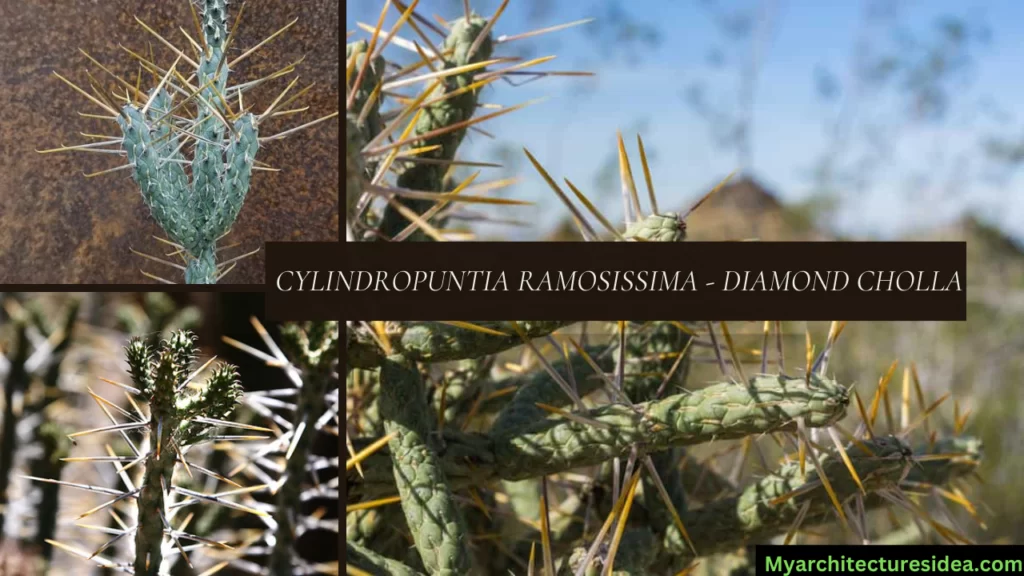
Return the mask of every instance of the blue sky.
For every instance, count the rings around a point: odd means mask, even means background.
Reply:
[[[553,194],[523,159],[520,147],[526,146],[558,180],[565,176],[596,197],[594,176],[614,149],[616,130],[622,130],[634,161],[636,129],[641,126],[645,145],[656,156],[651,167],[661,206],[684,207],[738,166],[736,153],[715,145],[711,128],[680,95],[689,84],[703,81],[714,101],[729,104],[737,99],[735,72],[717,72],[707,65],[708,52],[721,38],[697,0],[623,0],[623,19],[657,25],[662,39],[657,48],[642,47],[639,62],[628,62],[619,49],[605,52],[580,28],[520,42],[535,47],[535,55],[558,54],[544,69],[588,69],[599,75],[592,83],[568,78],[549,78],[518,87],[499,82],[484,92],[483,101],[506,105],[543,97],[544,101],[485,126],[521,157],[515,173],[524,179],[507,195],[540,203],[516,214],[543,227],[552,223],[565,212],[553,203]],[[919,0],[903,2],[896,23],[919,37],[928,38],[939,16],[954,15],[987,26],[991,40],[970,50],[975,62],[967,82],[951,82],[952,105],[941,123],[910,122],[891,91],[860,97],[853,118],[856,135],[869,119],[887,128],[878,140],[889,148],[864,191],[840,188],[840,207],[832,224],[847,234],[884,238],[949,221],[966,210],[975,211],[1024,242],[1024,196],[1019,193],[1024,177],[1004,170],[998,180],[982,177],[990,165],[979,152],[982,137],[999,134],[1009,136],[1024,133],[1023,47],[1014,40],[1024,35],[1024,2],[1009,0],[977,1]],[[863,33],[863,2],[777,0],[774,4],[772,34],[764,43],[751,124],[753,159],[749,172],[787,202],[801,201],[813,192],[809,169],[828,144],[824,128],[838,106],[816,96],[814,71],[826,67],[844,81],[858,37]],[[510,34],[591,16],[602,17],[607,0],[553,2],[537,23],[529,21],[531,0],[513,0],[497,25],[497,34]],[[346,28],[353,31],[356,21],[375,23],[380,4],[374,0],[351,1]],[[496,142],[473,134],[459,153],[468,160],[493,159]],[[418,12],[455,18],[462,2],[451,0],[421,0]],[[867,35],[870,45],[885,45],[894,27],[884,25]],[[619,199],[608,195],[598,197],[607,214],[619,216]],[[760,5],[753,0],[718,1],[726,9]],[[498,2],[474,0],[471,5],[489,16]],[[727,55],[749,55],[749,44],[731,43]],[[1001,117],[978,114],[982,101],[999,108]],[[923,170],[933,175],[927,184],[912,177]],[[480,178],[494,179],[501,176],[486,172]],[[386,22],[393,22],[397,14],[393,9]]]

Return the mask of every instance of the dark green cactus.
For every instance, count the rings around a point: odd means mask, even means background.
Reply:
[[[236,447],[232,452],[242,463],[234,471],[264,479],[268,485],[255,495],[263,495],[261,500],[252,500],[251,505],[269,513],[263,520],[265,528],[259,541],[246,548],[232,564],[243,571],[264,573],[273,576],[316,573],[323,568],[299,554],[297,543],[304,534],[313,530],[340,531],[336,520],[316,518],[310,505],[312,501],[329,502],[332,508],[337,500],[337,480],[325,481],[337,468],[338,460],[334,449],[337,434],[332,428],[338,416],[338,366],[340,333],[337,322],[288,323],[281,327],[280,347],[256,319],[251,320],[270,352],[264,352],[225,337],[226,342],[281,368],[291,383],[288,387],[254,391],[245,396],[245,404],[260,418],[265,419],[278,433],[265,443],[247,443]],[[332,437],[330,455],[326,456],[314,448],[323,436]]]
[[[243,394],[235,366],[223,364],[212,366],[203,380],[198,380],[206,366],[196,371],[197,349],[194,335],[185,331],[177,331],[153,349],[143,339],[133,338],[124,349],[132,385],[121,385],[148,407],[148,414],[133,415],[127,411],[128,422],[119,422],[108,412],[112,425],[70,434],[71,439],[93,434],[112,433],[121,435],[135,455],[119,461],[136,463],[140,467],[137,481],[121,475],[126,487],[120,490],[67,482],[51,477],[31,476],[38,482],[114,496],[114,500],[87,513],[99,512],[108,505],[127,499],[135,502],[137,510],[135,525],[113,531],[100,527],[93,527],[115,537],[89,557],[100,566],[129,570],[138,575],[164,574],[178,557],[177,552],[183,540],[206,541],[175,527],[175,514],[184,507],[198,503],[209,503],[226,506],[260,515],[265,513],[235,503],[228,494],[207,494],[184,488],[177,481],[176,470],[189,470],[188,474],[204,469],[188,462],[187,455],[192,447],[225,438],[217,433],[217,429],[242,426],[228,420]],[[99,554],[125,536],[134,540],[134,557],[127,561],[112,560]],[[96,461],[110,460],[106,457],[95,456]],[[139,432],[146,435],[139,441]]]
[[[444,60],[444,67],[449,69],[489,60],[492,50],[492,39],[485,35],[474,53],[469,53],[479,35],[484,32],[487,22],[482,18],[474,14],[469,19],[461,18],[452,23],[450,32],[441,49],[452,55]],[[469,120],[476,111],[478,100],[478,91],[470,91],[448,99],[442,100],[425,108],[414,130],[414,135],[424,135]],[[439,193],[444,191],[444,176],[448,168],[445,164],[421,164],[410,165],[398,176],[397,187]],[[456,152],[466,133],[466,129],[459,129],[413,143],[413,147],[426,146],[440,146],[427,157],[439,160],[454,160]],[[393,238],[412,222],[391,205],[384,212],[379,231],[385,238]],[[447,77],[436,93],[439,95],[469,86],[483,69]],[[397,200],[417,213],[424,213],[433,203],[423,200]],[[426,236],[420,233],[412,237],[421,239]]]
[[[181,451],[184,447],[202,441],[212,427],[207,420],[221,420],[229,416],[241,394],[237,373],[233,366],[223,365],[214,369],[201,393],[181,396],[194,365],[197,353],[193,337],[185,332],[178,332],[158,350],[153,350],[140,340],[133,340],[125,350],[133,383],[149,405],[150,413],[147,425],[151,433],[151,448],[144,461],[144,473],[138,495],[139,518],[135,534],[135,558],[133,564],[135,574],[159,574],[163,560],[164,532],[167,525],[167,498],[173,487],[173,474]]]
[[[274,517],[277,524],[275,544],[268,565],[271,576],[290,576],[300,564],[296,559],[294,549],[304,489],[309,489],[305,479],[315,462],[312,452],[313,440],[327,407],[332,387],[337,385],[336,364],[339,352],[338,327],[336,322],[315,323],[286,325],[282,330],[282,341],[285,354],[302,375],[302,386],[299,390],[292,422],[295,426],[292,431],[297,436],[288,444],[291,455],[288,459],[281,487],[278,492]]]

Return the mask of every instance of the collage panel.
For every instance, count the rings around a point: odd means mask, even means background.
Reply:
[[[0,382],[3,390],[0,447],[0,573],[30,576],[49,574],[250,575],[284,576],[339,573],[338,366],[338,322],[271,322],[264,319],[262,294],[176,293],[6,293],[0,294]]]
[[[452,246],[453,257],[434,263],[374,264],[375,249],[362,246],[359,274],[432,274],[468,277],[486,270],[612,273],[628,265],[600,250],[551,265],[540,242],[931,242],[966,243],[965,322],[823,321],[770,308],[749,315],[788,321],[590,321],[574,307],[571,321],[495,321],[521,294],[511,290],[444,288],[405,293],[418,310],[407,314],[380,308],[348,324],[346,365],[346,558],[348,574],[731,575],[825,571],[767,569],[754,547],[802,544],[789,558],[943,559],[941,549],[874,553],[845,545],[1019,544],[1019,391],[1024,345],[1018,338],[1024,273],[1024,204],[1018,194],[1021,108],[995,79],[1011,72],[995,55],[1015,53],[1017,7],[994,1],[968,9],[954,3],[790,3],[766,1],[618,2],[383,0],[352,4],[346,14],[346,239],[353,243],[484,241],[480,252]],[[684,293],[674,308],[641,317],[707,316],[698,294]],[[593,295],[549,285],[535,291],[568,308]],[[504,263],[492,242],[522,242],[530,265]],[[976,546],[944,556],[991,562],[1005,553]],[[879,318],[894,312],[837,306],[828,316]],[[594,311],[594,317],[636,317],[627,303]],[[914,292],[880,277],[872,292]],[[491,292],[490,308],[469,308],[475,291]],[[467,269],[461,257],[486,251],[495,265],[482,258]],[[929,266],[908,258],[907,278]],[[833,295],[806,291],[808,307]],[[792,263],[761,264],[766,277]],[[1011,547],[1004,566],[1022,565]],[[490,321],[424,321],[470,316]],[[829,271],[851,263],[826,261]]]
[[[951,3],[848,2],[785,8],[785,2],[738,0],[548,2],[544,0],[423,0],[418,2],[369,0],[351,3],[346,14],[346,239],[356,242],[443,241],[528,242],[730,240],[790,241],[959,239],[994,228],[1020,245],[1024,206],[1011,190],[1020,182],[1020,106],[995,79],[1013,73],[996,54],[1016,54],[1015,4],[992,1],[970,9]]]
[[[5,47],[0,58],[0,266],[0,283],[16,284],[263,283],[265,241],[338,241],[339,125],[339,3],[326,0],[295,2],[160,1],[50,2],[31,0],[0,7],[0,35]]]
[[[1018,540],[1020,500],[1014,488],[1018,470],[1015,400],[995,403],[990,398],[1020,398],[1015,383],[1022,356],[988,349],[956,322],[775,322],[366,321],[349,323],[346,339],[347,563],[361,574],[755,574],[754,546],[768,544],[1000,544]]]

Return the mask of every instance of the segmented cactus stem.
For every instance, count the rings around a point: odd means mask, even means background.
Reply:
[[[440,50],[446,53],[451,50],[451,56],[444,59],[444,69],[450,69],[490,59],[493,47],[493,41],[489,34],[478,45],[476,51],[471,53],[471,49],[478,37],[485,29],[487,21],[475,14],[452,21],[450,31]],[[414,135],[425,135],[470,119],[476,111],[478,103],[478,90],[472,90],[447,99],[439,100],[424,109],[414,129]],[[419,163],[408,167],[398,176],[397,186],[402,188],[440,193],[444,188],[444,179],[447,168],[445,164]],[[452,161],[466,133],[466,127],[419,141],[415,146],[440,146],[435,151],[428,153],[427,158]],[[385,238],[393,238],[411,222],[389,204],[383,215],[379,230]],[[443,82],[436,90],[436,97],[469,86],[484,69],[478,69],[446,77]],[[434,203],[428,201],[403,198],[397,200],[420,215]],[[422,240],[425,236],[422,232],[418,232],[410,238]]]
[[[389,443],[394,473],[394,482],[402,499],[402,508],[424,567],[431,575],[456,576],[468,573],[471,563],[468,532],[460,508],[454,498],[435,450],[434,428],[428,415],[432,412],[426,401],[424,386],[417,369],[401,356],[391,356],[382,364],[380,409],[387,434],[396,434]]]

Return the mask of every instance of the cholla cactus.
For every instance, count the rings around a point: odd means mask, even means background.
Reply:
[[[622,232],[567,178],[563,180],[575,197],[588,213],[592,214],[614,241],[626,241],[680,242],[686,240],[686,218],[720,189],[732,178],[732,173],[701,198],[684,213],[661,212],[657,201],[645,148],[641,136],[637,134],[637,143],[650,205],[650,214],[644,215],[633,171],[621,133],[617,140],[623,216],[626,226]],[[603,239],[597,230],[541,164],[525,147],[524,153],[537,171],[563,204],[568,208],[581,235],[587,241],[598,241]]]
[[[483,106],[483,87],[499,79],[508,81],[516,76],[588,75],[581,72],[538,72],[527,69],[551,60],[552,56],[512,64],[517,59],[493,55],[497,48],[514,41],[588,22],[585,20],[516,35],[494,36],[493,31],[508,2],[502,3],[493,16],[485,18],[466,7],[463,15],[439,27],[415,12],[417,2],[386,1],[376,26],[359,25],[370,35],[369,40],[357,40],[347,44],[346,159],[346,201],[350,240],[445,240],[449,237],[441,230],[453,213],[448,205],[468,202],[515,205],[523,202],[473,195],[471,186],[479,171],[457,186],[448,181],[451,169],[458,166],[491,167],[495,165],[458,160],[456,152],[469,130],[476,130],[478,124],[522,108],[525,104],[475,116],[477,109]],[[388,74],[383,50],[390,44],[413,53],[420,62],[405,66],[396,64],[400,71]],[[396,25],[386,31],[383,27],[390,5],[399,12]],[[418,94],[395,98],[397,90],[419,85]],[[418,38],[413,42],[398,35],[404,26],[413,31]],[[374,198],[386,201],[379,213],[370,208]],[[485,190],[505,186],[507,182],[478,184]],[[496,70],[487,68],[504,62],[511,64]],[[396,142],[386,141],[396,131],[399,135]]]
[[[230,71],[257,49],[249,50],[232,59],[227,56],[233,40],[228,28],[228,0],[198,0],[199,14],[189,2],[199,28],[197,39],[189,38],[191,46],[180,50],[139,20],[142,26],[178,54],[173,64],[166,69],[128,50],[159,82],[146,93],[115,75],[91,57],[92,62],[115,78],[124,94],[124,104],[115,104],[101,90],[92,95],[58,74],[56,75],[106,112],[118,125],[122,135],[117,139],[44,151],[49,152],[73,150],[112,153],[127,156],[128,164],[101,173],[130,169],[147,205],[185,265],[142,255],[183,271],[186,284],[212,284],[224,277],[238,260],[256,252],[252,252],[218,262],[218,241],[230,232],[248,194],[253,170],[268,168],[255,160],[262,143],[275,140],[334,117],[336,113],[271,136],[260,136],[260,127],[277,117],[299,113],[305,109],[285,109],[305,91],[285,99],[298,80],[293,80],[265,111],[257,113],[244,107],[243,94],[255,87],[295,71],[293,63],[263,79],[232,85],[228,83]],[[192,74],[183,74],[179,67],[185,63],[193,68]],[[259,47],[293,25],[294,21],[263,42]],[[190,160],[184,155],[190,148],[193,154]]]
[[[89,456],[70,459],[76,461],[113,463],[124,486],[118,489],[37,477],[30,479],[114,497],[103,504],[85,512],[78,518],[84,518],[108,509],[124,501],[135,502],[135,523],[118,529],[83,525],[113,536],[106,544],[91,553],[66,544],[50,541],[54,545],[101,565],[141,576],[163,574],[179,559],[189,562],[186,548],[221,547],[225,544],[188,533],[185,529],[189,520],[179,522],[176,517],[179,512],[199,503],[220,505],[259,515],[266,513],[235,503],[231,492],[209,494],[182,488],[179,474],[201,474],[223,479],[218,474],[188,460],[189,452],[197,446],[212,441],[240,441],[254,438],[219,434],[219,428],[265,429],[227,421],[243,394],[235,367],[224,364],[214,366],[200,385],[199,378],[213,361],[196,369],[197,350],[194,337],[188,332],[178,331],[154,350],[141,339],[133,338],[125,348],[128,370],[133,384],[114,384],[148,406],[146,413],[137,403],[134,413],[118,409],[125,421],[119,421],[108,408],[117,405],[93,395],[111,422],[109,426],[77,432],[70,435],[73,440],[95,434],[118,434],[130,448],[130,455]],[[125,537],[134,543],[134,554],[130,560],[109,559],[101,554],[111,545]],[[140,473],[134,480],[127,471],[133,468]],[[136,435],[140,433],[146,434],[141,442]]]
[[[339,331],[337,322],[290,323],[282,326],[280,347],[255,317],[252,323],[269,351],[265,352],[229,338],[224,341],[282,369],[291,385],[285,388],[254,391],[245,397],[245,404],[273,426],[277,434],[267,442],[233,446],[231,454],[239,463],[229,475],[243,474],[262,479],[267,489],[251,494],[266,499],[251,501],[250,505],[268,513],[262,518],[265,528],[256,542],[241,550],[229,560],[233,566],[248,573],[270,576],[292,576],[335,572],[328,563],[318,563],[302,558],[295,549],[295,542],[310,530],[325,530],[337,534],[338,519],[324,518],[319,511],[309,510],[311,501],[323,501],[335,506],[338,499],[338,456],[319,455],[313,448],[318,435],[333,436],[332,448],[337,445],[337,423],[339,419],[338,380]]]
[[[959,488],[981,462],[980,442],[964,433],[965,418],[957,412],[952,429],[911,444],[910,436],[939,405],[928,406],[918,418],[910,418],[916,371],[905,371],[901,425],[886,434],[876,428],[879,411],[891,414],[887,390],[895,366],[884,376],[867,408],[856,393],[826,375],[830,353],[845,324],[833,323],[823,352],[814,357],[810,343],[802,375],[782,370],[781,344],[776,373],[769,373],[770,322],[765,324],[759,371],[749,376],[729,328],[678,322],[616,323],[608,338],[588,332],[574,338],[565,322],[378,322],[353,324],[348,330],[348,439],[353,451],[348,463],[347,554],[354,573],[389,574],[672,574],[705,562],[713,555],[734,555],[732,566],[745,563],[745,544],[800,538],[803,529],[836,520],[848,530],[832,538],[871,541],[884,537],[869,520],[872,509],[909,512],[924,529],[952,542],[970,541],[945,504],[947,498],[976,513]],[[699,447],[733,439],[741,450],[730,471],[720,469],[719,457],[697,458]],[[723,371],[723,380],[694,388],[684,387],[695,361],[717,363]],[[763,470],[744,477],[754,454]],[[859,416],[858,429],[850,431],[844,423],[849,416]],[[694,356],[696,350],[711,350],[711,357]],[[931,505],[953,524],[938,520]]]

